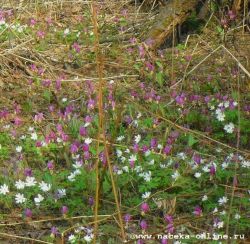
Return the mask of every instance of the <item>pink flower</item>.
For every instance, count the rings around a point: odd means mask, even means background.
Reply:
[[[142,214],[144,214],[150,211],[150,209],[149,205],[145,202],[141,204],[141,208]]]
[[[78,54],[80,52],[81,48],[79,44],[75,42],[72,46],[72,47]]]
[[[202,214],[202,210],[200,206],[196,206],[194,212],[193,212],[195,216],[201,216]]]
[[[37,32],[37,37],[40,39],[44,39],[45,37],[45,32],[40,30],[38,31]]]

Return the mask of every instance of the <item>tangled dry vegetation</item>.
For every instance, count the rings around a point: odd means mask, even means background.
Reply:
[[[244,235],[244,240],[233,240],[237,243],[244,243],[249,233],[250,99],[249,69],[250,36],[246,10],[225,24],[220,18],[226,18],[226,11],[221,17],[216,10],[210,11],[207,18],[194,30],[184,32],[177,44],[175,24],[159,38],[154,46],[154,39],[145,39],[155,25],[161,6],[154,0],[150,8],[128,1],[105,1],[93,3],[89,1],[24,1],[5,1],[0,8],[0,147],[0,204],[1,210],[0,243],[83,243],[88,242],[111,243],[122,243],[125,239],[130,243],[167,243],[155,237],[160,234],[184,233],[194,236],[185,240],[170,240],[168,243],[202,243],[193,237],[203,232],[213,234]],[[151,234],[154,238],[145,241],[140,237],[133,239],[134,234]],[[207,243],[218,243],[222,240],[202,240]],[[183,23],[192,25],[194,17]]]

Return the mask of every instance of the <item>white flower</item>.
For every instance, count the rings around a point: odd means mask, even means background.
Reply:
[[[81,171],[78,169],[77,169],[72,173],[76,176],[81,174]]]
[[[236,220],[240,219],[241,217],[237,212],[234,217]]]
[[[229,107],[229,101],[225,101],[227,102],[224,102],[224,107],[227,108]]]
[[[136,155],[131,155],[129,159],[129,161],[131,161],[135,162],[137,159]]]
[[[178,171],[174,171],[176,172],[170,176],[175,180],[180,176],[179,172]]]
[[[66,190],[64,189],[58,189],[57,191],[60,198],[64,197],[65,195],[66,197]]]
[[[62,98],[62,102],[64,103],[67,102],[67,98]]]
[[[56,143],[61,143],[63,140],[61,138],[57,137],[56,141],[58,142]]]
[[[152,192],[144,192],[146,193],[142,194],[142,199],[146,199],[150,197],[151,193]]]
[[[163,145],[162,144],[158,144],[157,147],[157,148],[161,150],[163,147]]]
[[[224,209],[223,211],[219,213],[222,215],[225,215],[226,213],[226,211]]]
[[[91,242],[94,236],[95,235],[92,234],[84,236],[84,240],[87,242]]]
[[[149,151],[148,149],[145,153],[145,155],[146,157],[150,155],[151,153],[150,149]]]
[[[185,153],[183,152],[181,152],[177,154],[177,158],[178,157],[183,160],[185,160],[187,157]]]
[[[9,187],[5,184],[4,184],[0,186],[0,194],[7,195],[5,194],[9,193]]]
[[[122,171],[129,172],[129,167],[128,166],[124,166],[122,169],[124,170]]]
[[[221,221],[217,223],[213,223],[215,224],[213,226],[219,229],[222,228],[223,228],[224,224],[224,223],[225,222]]]
[[[226,120],[225,119],[225,114],[221,111],[222,110],[218,108],[217,110],[216,108],[216,112],[215,110],[217,120],[222,121]]]
[[[72,173],[68,176],[68,180],[72,182],[76,181],[75,180],[75,176],[77,176],[73,173]]]
[[[77,240],[76,239],[75,235],[71,234],[68,238],[69,242],[73,243]]]
[[[207,165],[206,165],[201,169],[205,172],[210,172],[209,166]]]
[[[35,178],[30,176],[27,176],[26,179],[25,185],[29,187],[37,185],[35,184],[37,183]]]
[[[34,198],[35,203],[36,205],[40,205],[40,204],[44,199],[44,197],[40,194],[38,194],[37,197]]]
[[[92,143],[92,139],[90,138],[86,138],[84,142],[89,145],[90,144]]]
[[[164,168],[163,169],[168,167],[168,165],[160,163],[160,168]]]
[[[241,162],[242,166],[242,167],[246,168],[250,168],[250,161],[243,161]]]
[[[213,211],[213,213],[217,213],[218,211],[217,206]]]
[[[22,140],[26,139],[26,135],[23,135],[19,138]]]
[[[29,132],[33,132],[34,131],[34,127],[29,127],[28,130]]]
[[[111,85],[115,83],[115,81],[114,80],[110,80],[109,83],[110,85],[111,83]]]
[[[201,173],[200,172],[196,172],[194,176],[197,178],[200,178],[201,177]]]
[[[150,165],[154,165],[154,159],[153,159],[147,164]]]
[[[16,181],[15,186],[16,188],[20,190],[20,189],[24,189],[25,187],[25,182],[19,179],[20,180]]]
[[[122,155],[122,151],[118,149],[116,151],[117,157],[119,157],[119,159]]]
[[[227,168],[229,164],[227,162],[223,162],[221,166],[222,166],[223,169],[226,169]]]
[[[15,200],[17,204],[20,203],[21,204],[25,202],[26,202],[27,199],[25,198],[23,194],[19,193],[18,192],[15,196]]]
[[[134,168],[134,169],[136,172],[137,173],[141,172],[142,171],[142,167],[139,165]]]
[[[120,142],[126,137],[122,135],[122,136],[117,137],[116,141]]]
[[[44,192],[48,192],[51,188],[51,184],[46,183],[46,182],[43,181],[40,183],[39,184],[40,189]]]
[[[137,120],[138,119],[143,115],[139,112],[137,116]]]
[[[146,182],[150,182],[151,180],[151,171],[147,172],[145,172],[143,177]]]
[[[224,196],[218,200],[219,205],[223,205],[223,204],[227,203],[228,199],[228,198]]]
[[[116,174],[119,175],[120,175],[124,172],[121,170],[117,170]]]
[[[206,196],[205,194],[202,198],[202,201],[204,201],[208,200],[207,194]]]
[[[64,31],[64,35],[68,35],[70,32],[69,28],[66,28]]]
[[[130,153],[130,151],[128,147],[125,151],[126,153]]]
[[[31,139],[33,140],[37,140],[38,138],[37,134],[35,132],[31,134]]]
[[[137,143],[138,144],[139,143],[141,139],[141,135],[139,133],[137,136],[136,135],[134,140],[136,144]]]
[[[78,169],[82,167],[82,161],[76,161],[75,164],[71,165],[75,168]]]
[[[17,146],[16,149],[16,150],[19,154],[22,150],[22,146]]]
[[[226,124],[224,127],[224,129],[227,133],[231,134],[235,131],[234,130],[235,127],[233,123],[228,123],[230,124]]]

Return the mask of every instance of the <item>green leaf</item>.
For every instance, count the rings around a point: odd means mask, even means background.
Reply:
[[[159,71],[156,75],[156,79],[158,83],[162,88],[164,80],[163,78],[163,74],[160,72]]]
[[[198,140],[197,140],[192,136],[194,135],[189,135],[188,138],[188,146],[192,147],[192,146],[198,142]]]

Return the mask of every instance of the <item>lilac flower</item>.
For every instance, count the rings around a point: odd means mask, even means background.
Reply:
[[[44,116],[43,113],[39,113],[34,116],[34,121],[38,123],[42,122],[44,120]]]
[[[37,22],[33,17],[31,20],[30,18],[30,26],[33,27],[34,27]]]
[[[174,231],[174,227],[173,223],[169,223],[166,228],[166,231],[169,233],[173,233]]]
[[[90,109],[94,109],[95,105],[95,100],[93,99],[89,99],[88,102],[87,106],[88,108],[88,109],[92,110]]]
[[[52,171],[54,168],[54,166],[53,161],[49,161],[47,164],[47,166],[48,170]]]
[[[92,207],[94,204],[94,199],[91,195],[88,200],[88,204]]]
[[[76,143],[72,143],[74,144],[71,144],[70,148],[70,152],[73,154],[75,154],[78,150],[78,145],[77,147]]]
[[[139,152],[139,146],[136,142],[133,146],[133,150],[135,153]]]
[[[45,87],[49,87],[51,84],[51,80],[47,79],[46,79],[42,81],[42,85]]]
[[[79,129],[79,134],[82,136],[86,136],[87,134],[87,129],[86,128],[81,126]]]
[[[58,229],[54,226],[52,226],[51,229],[51,236],[53,239],[56,235],[60,234],[59,233]]]
[[[210,167],[210,174],[211,176],[215,175],[216,171],[216,169],[213,163]]]
[[[37,34],[36,32],[38,38],[40,39],[44,39],[45,37],[45,32],[40,30],[38,32],[37,30]]]
[[[193,157],[194,162],[199,165],[201,162],[201,156],[197,154],[194,154]]]
[[[139,55],[141,59],[142,57],[142,60],[145,56],[145,50],[143,46],[141,45],[137,48],[139,48]]]
[[[62,206],[61,211],[62,214],[65,215],[68,213],[68,207],[66,206]]]
[[[82,149],[84,152],[88,152],[89,150],[89,144],[84,143],[82,147]]]
[[[193,213],[194,213],[195,216],[201,216],[202,214],[202,210],[200,206],[196,206]]]
[[[27,218],[31,218],[32,216],[32,210],[28,208],[24,210],[24,216]]]
[[[154,65],[151,63],[147,61],[145,64],[149,71],[153,71],[154,69]]]
[[[166,145],[163,150],[163,152],[165,155],[169,155],[171,151],[172,147],[168,145]]]
[[[61,78],[57,78],[59,79],[56,79],[55,83],[55,87],[58,92],[61,88],[62,79]]]
[[[152,138],[150,144],[151,148],[153,149],[157,147],[158,143],[156,138]]]
[[[78,53],[79,53],[81,49],[80,45],[76,42],[72,45],[72,48]]]
[[[132,218],[130,214],[125,214],[124,216],[124,220],[127,224],[130,220],[131,221]]]
[[[142,202],[140,209],[141,207],[142,215],[143,215],[148,212],[150,211],[150,209],[149,205],[145,202],[143,204]]]
[[[33,175],[32,171],[33,170],[29,168],[25,168],[24,173],[25,176],[27,176],[31,177]]]
[[[228,13],[229,19],[231,20],[235,20],[236,16],[236,14],[233,10],[229,10]]]
[[[183,106],[185,103],[186,99],[186,95],[183,93],[179,94],[181,95],[176,96],[175,100],[178,105]]]
[[[173,223],[173,216],[169,215],[165,215],[164,217],[165,221],[169,223]]]
[[[140,223],[140,226],[142,230],[146,230],[148,228],[148,224],[147,224],[146,220],[142,220]]]

